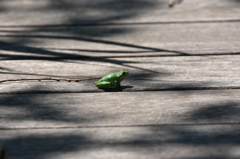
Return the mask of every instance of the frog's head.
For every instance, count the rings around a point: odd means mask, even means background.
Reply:
[[[127,71],[121,70],[119,73],[120,76],[119,77],[120,82],[124,80],[129,74]]]

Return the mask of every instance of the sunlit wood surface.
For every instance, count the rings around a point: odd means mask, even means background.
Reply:
[[[0,0],[0,81],[4,81],[0,85],[0,145],[10,159],[57,159],[94,158],[141,159],[158,158],[185,159],[240,158],[240,97],[240,0],[181,0],[172,7],[168,7],[168,0],[58,0]],[[111,72],[116,72],[122,69],[128,71],[130,75],[121,83],[121,87],[116,90],[106,90],[98,89],[94,84],[97,78]],[[12,79],[41,79],[43,78],[66,79],[90,79],[85,81],[73,82],[51,80],[37,81],[6,81]]]

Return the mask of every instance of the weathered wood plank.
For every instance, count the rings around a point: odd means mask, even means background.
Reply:
[[[0,128],[45,128],[80,127],[119,126],[161,125],[172,124],[176,125],[187,124],[214,124],[218,123],[223,124],[227,124],[231,123],[235,124],[240,122],[239,116],[240,112],[240,90],[203,90],[201,91],[173,91],[139,92],[123,92],[87,93],[33,94],[20,94],[0,95],[0,106],[1,110],[0,115]]]
[[[0,140],[4,140],[4,150],[8,153],[8,157],[12,159],[17,159],[22,158],[29,159],[36,158],[43,159],[47,158],[56,159],[91,158],[115,158],[120,159],[124,158],[135,159],[160,158],[165,159],[184,159],[197,158],[206,159],[213,158],[236,159],[240,157],[239,150],[240,137],[239,130],[240,132],[239,125],[206,125],[198,126],[169,126],[147,127],[139,127],[129,128],[123,127],[105,128],[92,128],[70,129],[51,129],[29,130],[6,130],[0,132]]]
[[[67,60],[61,61],[27,60],[10,60],[1,61],[0,65],[1,73],[0,80],[30,78],[41,78],[46,77],[72,79],[83,79],[97,77],[101,77],[107,73],[116,72],[123,69],[129,72],[130,74],[127,79],[122,82],[122,91],[160,90],[192,89],[221,88],[240,88],[240,75],[237,73],[240,69],[240,60],[239,55],[233,55],[231,56],[190,56],[168,57],[131,58],[114,58],[104,59],[104,61],[91,59],[87,60]],[[92,80],[75,82],[69,82],[63,81],[59,82],[55,81],[28,81],[10,82],[0,83],[0,93],[39,92],[97,92],[102,91],[95,86],[94,83],[97,79]]]
[[[31,58],[42,57],[67,58],[81,59],[95,57],[139,56],[159,56],[172,55],[177,56],[181,55],[222,54],[232,54],[240,52],[240,23],[199,23],[195,24],[190,24],[186,25],[182,24],[156,25],[127,25],[111,26],[65,27],[56,28],[52,27],[30,27],[0,28],[0,59],[13,58],[27,59]],[[81,35],[79,35],[79,30],[81,31]]]
[[[173,8],[168,8],[168,0],[130,0],[132,2],[120,0],[100,0],[90,1],[86,0],[82,1],[76,0],[60,1],[38,0],[39,1],[31,0],[2,0],[0,7],[1,14],[0,15],[1,26],[6,26],[13,25],[11,26],[28,25],[60,25],[65,24],[74,25],[78,24],[107,23],[135,23],[144,22],[142,23],[151,22],[176,22],[195,21],[234,20],[240,20],[240,12],[239,10],[240,4],[238,0],[229,0],[225,1],[221,0],[185,0],[180,4]]]

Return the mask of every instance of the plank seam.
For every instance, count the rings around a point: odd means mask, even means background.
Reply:
[[[83,55],[85,56],[80,55],[72,56],[51,57],[45,57],[27,56],[14,56],[14,55],[11,57],[0,57],[0,60],[38,60],[84,60],[88,59],[89,60],[100,59],[117,58],[130,58],[153,57],[175,57],[190,56],[194,57],[203,56],[230,56],[228,55],[236,56],[240,55],[240,53],[238,50],[237,52],[233,52],[217,53],[207,53],[189,54],[175,54],[177,53],[169,54],[158,54],[152,55],[154,54],[148,55],[131,55],[113,56],[89,56]],[[130,50],[129,52],[131,52]]]
[[[240,19],[220,19],[216,20],[212,19],[213,20],[195,20],[177,21],[159,21],[153,22],[155,21],[145,22],[130,22],[108,23],[92,23],[74,24],[55,24],[37,25],[4,25],[0,25],[0,28],[5,28],[10,27],[14,28],[21,27],[76,27],[80,26],[82,27],[87,26],[85,27],[92,26],[105,26],[110,25],[108,26],[121,25],[154,25],[158,24],[162,25],[171,24],[183,24],[200,23],[229,23],[240,22]]]
[[[112,92],[139,92],[156,91],[192,91],[197,90],[195,91],[208,90],[233,90],[240,89],[240,86],[228,86],[224,87],[188,87],[170,88],[152,88],[134,89],[127,89],[129,88],[123,89],[108,89],[104,90],[100,89],[92,90],[74,91],[55,91],[57,90],[51,91],[18,91],[4,92],[0,92],[0,95],[17,94],[52,94],[69,93],[95,93]]]
[[[240,122],[230,122],[228,123],[189,123],[171,124],[158,124],[140,125],[105,125],[87,126],[72,126],[54,127],[33,127],[17,128],[1,127],[0,130],[29,130],[46,129],[71,129],[88,128],[124,128],[133,127],[131,128],[138,127],[170,127],[175,126],[179,127],[186,126],[210,126],[227,125],[240,125]]]

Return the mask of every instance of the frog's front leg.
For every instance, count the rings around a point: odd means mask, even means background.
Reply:
[[[120,82],[121,81],[117,80],[115,82],[115,88],[119,88],[120,86]]]
[[[103,82],[96,82],[95,85],[99,88],[104,88],[102,89],[107,88],[115,88],[115,85],[110,82],[105,81]]]

